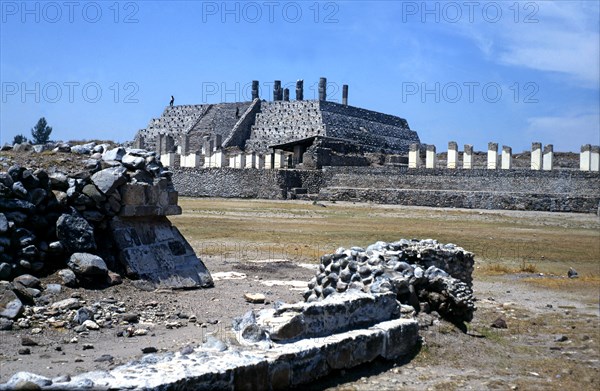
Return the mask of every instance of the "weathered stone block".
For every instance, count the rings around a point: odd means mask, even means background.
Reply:
[[[267,361],[261,361],[261,362],[251,365],[237,367],[233,371],[233,389],[238,390],[265,390],[269,389],[269,379],[268,375],[269,371],[269,366]]]
[[[126,184],[120,187],[121,200],[123,205],[127,206],[140,205],[145,205],[149,202],[146,196],[147,188],[150,187],[146,184],[139,183],[137,184]]]
[[[127,178],[125,176],[127,169],[122,166],[117,166],[115,167],[111,167],[97,172],[91,176],[91,181],[95,184],[99,191],[106,195],[111,193],[123,184],[127,182]]]
[[[200,259],[196,257],[192,248],[166,217],[157,216],[151,217],[121,217],[112,219],[110,225],[112,234],[122,262],[129,273],[152,283],[157,287],[184,288],[209,287],[213,285],[212,277]]]
[[[413,347],[417,344],[419,338],[418,333],[418,323],[413,320],[403,319],[398,319],[384,322],[374,327],[385,330],[385,346],[381,355],[383,358],[392,360],[402,356],[408,354]]]

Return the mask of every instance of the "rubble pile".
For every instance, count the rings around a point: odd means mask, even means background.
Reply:
[[[131,215],[136,211],[124,197],[131,196],[127,189],[133,184],[142,185],[141,189],[147,191],[153,208],[161,209],[156,214],[177,214],[180,210],[177,204],[177,195],[170,180],[170,173],[164,170],[153,152],[119,147],[105,151],[103,144],[84,150],[91,154],[84,170],[70,176],[60,171],[31,170],[16,165],[9,168],[7,172],[0,172],[0,280],[8,280],[23,274],[41,275],[68,265],[78,279],[98,280],[98,276],[107,275],[109,269],[118,270],[112,243],[107,232],[110,220],[117,215]]]
[[[322,256],[316,276],[308,284],[308,289],[304,294],[304,299],[308,302],[320,301],[333,294],[355,289],[369,293],[380,293],[393,292],[402,304],[412,306],[417,313],[421,311],[428,312],[435,311],[447,319],[460,322],[471,321],[475,307],[472,289],[473,254],[453,244],[441,244],[434,240],[402,240],[392,243],[378,242],[365,248],[353,247],[349,249],[339,248],[335,253]]]

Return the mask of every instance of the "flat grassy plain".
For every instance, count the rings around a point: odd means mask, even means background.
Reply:
[[[398,206],[343,202],[334,203],[326,202],[254,200],[199,198],[180,198],[183,215],[169,217],[192,245],[199,256],[220,256],[232,261],[259,259],[287,259],[309,263],[317,262],[320,255],[332,252],[338,247],[365,246],[379,240],[394,241],[403,238],[432,238],[444,243],[454,243],[475,254],[477,276],[522,272],[527,273],[543,273],[549,277],[565,275],[569,267],[575,268],[581,276],[576,286],[597,286],[600,281],[600,219],[597,215],[560,213],[453,209]],[[556,278],[536,279],[531,283],[562,287]]]

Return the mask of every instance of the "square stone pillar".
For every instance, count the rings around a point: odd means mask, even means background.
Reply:
[[[264,169],[273,169],[274,167],[274,157],[272,153],[266,153],[268,154],[264,155]]]
[[[448,144],[447,161],[447,168],[452,169],[456,169],[458,166],[458,147],[456,142],[452,141],[451,140]]]
[[[583,171],[590,171],[591,167],[591,145],[589,144],[585,144],[587,145],[582,145],[581,149],[580,158],[580,170]]]
[[[464,146],[463,161],[463,168],[466,169],[472,169],[473,167],[473,163],[472,165],[473,159],[473,146],[469,144],[465,144]]]
[[[590,160],[590,171],[592,171],[596,172],[600,171],[600,146],[595,145],[591,147]]]
[[[180,165],[182,167],[188,167],[192,168],[199,167],[200,165],[200,156],[197,154],[190,154],[186,155],[181,155],[180,160],[181,158]]]
[[[233,155],[229,157],[229,167],[239,169],[245,168],[245,155],[241,153],[239,154]]]
[[[214,144],[214,140],[206,138],[205,138],[203,147],[205,156],[206,155],[213,155],[211,154],[215,151]]]
[[[256,162],[257,159],[255,158],[257,157],[255,153],[249,153],[245,155],[245,163],[244,168],[255,168],[257,167]]]
[[[212,167],[219,168],[225,167],[227,166],[225,154],[221,151],[220,150],[215,152],[211,155],[211,157]]]
[[[411,168],[418,168],[421,166],[420,151],[419,144],[413,143],[415,144],[410,144],[409,149],[409,163],[408,167]]]
[[[280,150],[276,150],[274,154],[274,168],[277,169],[282,169],[287,168],[287,156],[284,152]]]
[[[492,142],[488,143],[487,166],[488,169],[497,169],[498,161],[498,144],[496,143]]]
[[[431,169],[436,168],[437,158],[436,153],[436,149],[435,145],[427,145],[426,150],[426,168],[427,168]]]
[[[501,169],[508,170],[512,168],[512,148],[508,146],[503,146],[502,149],[501,165]]]
[[[188,155],[189,153],[189,135],[187,134],[182,134],[181,137],[180,151],[179,153],[183,156],[181,157]]]
[[[160,155],[160,160],[163,166],[167,167],[171,167],[175,165],[175,153],[166,153]]]
[[[543,155],[543,170],[549,171],[553,169],[553,145],[551,144],[547,144],[549,145],[544,146]]]
[[[257,155],[256,158],[256,168],[261,169],[265,169],[266,166],[265,161],[265,156],[263,155]],[[269,167],[270,169],[270,164]],[[268,156],[270,156],[269,154]]]
[[[541,170],[543,165],[542,160],[542,144],[538,142],[534,142],[532,143],[531,152],[531,167],[530,165],[531,170]]]

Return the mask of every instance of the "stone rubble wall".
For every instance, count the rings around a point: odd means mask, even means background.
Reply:
[[[0,280],[10,280],[22,274],[42,275],[53,272],[68,265],[75,273],[79,284],[103,285],[112,281],[108,271],[122,273],[124,269],[131,277],[142,277],[163,286],[186,288],[212,285],[210,274],[185,240],[164,216],[181,214],[181,208],[177,205],[178,197],[171,180],[171,173],[163,169],[155,153],[144,150],[119,148],[110,149],[91,143],[84,148],[73,146],[73,154],[90,155],[84,170],[70,176],[59,171],[31,170],[17,166],[10,167],[7,172],[0,172]],[[148,251],[158,250],[160,246],[162,257],[155,259],[146,255]],[[116,240],[116,235],[126,230],[129,240]],[[157,241],[157,248],[147,247],[153,241]]]
[[[250,137],[246,142],[246,148],[253,151],[260,152],[268,151],[268,146],[306,138],[313,136],[325,134],[325,130],[318,101],[277,101],[275,102],[262,102],[261,107],[261,112],[257,113],[255,123],[252,127]]]
[[[322,111],[323,121],[326,125],[326,136],[350,140],[369,147],[374,151],[385,150],[391,153],[408,153],[409,145],[413,143],[420,143],[419,138],[416,132],[410,129],[408,123],[405,119],[352,106],[346,106],[332,102],[320,101],[320,107]]]
[[[293,188],[305,188],[312,199],[336,201],[371,202],[406,205],[467,208],[552,211],[596,213],[600,202],[600,173],[571,170],[540,171],[522,170],[491,170],[409,169],[402,167],[326,167],[321,170],[195,169],[173,169],[173,184],[182,196],[206,197],[286,199]]]
[[[252,128],[251,136],[245,145],[251,150],[262,152],[266,151],[270,145],[280,144],[315,136],[324,136],[346,140],[351,143],[361,145],[367,150],[378,151],[382,149],[399,153],[407,152],[410,144],[419,142],[418,134],[410,129],[405,119],[360,108],[324,101],[278,101],[274,102],[263,102],[261,113],[258,113],[255,124]]]
[[[322,256],[316,276],[309,282],[308,289],[304,294],[305,300],[310,303],[319,301],[343,292],[357,291],[375,294],[393,293],[401,304],[412,306],[417,313],[422,310],[428,312],[435,311],[452,321],[465,322],[471,321],[475,307],[472,289],[472,275],[474,263],[473,254],[453,244],[441,244],[434,240],[401,240],[393,243],[377,242],[365,248],[355,247],[348,249],[340,248],[335,253]]]

